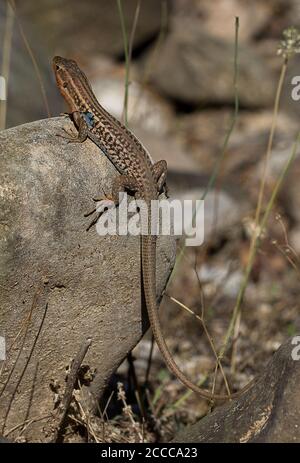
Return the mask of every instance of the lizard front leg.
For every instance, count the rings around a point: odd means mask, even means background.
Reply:
[[[61,134],[57,134],[57,136],[59,136],[67,140],[67,143],[81,143],[85,141],[87,139],[88,135],[88,131],[89,129],[87,121],[85,119],[79,111],[74,111],[71,115],[74,122],[77,128],[78,132],[77,134],[71,134],[65,129],[63,129],[66,134],[66,135]]]

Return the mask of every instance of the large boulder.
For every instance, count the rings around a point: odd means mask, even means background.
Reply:
[[[174,442],[187,442],[191,443],[202,442],[242,443],[251,442],[300,442],[300,392],[299,388],[300,374],[300,336],[296,336],[284,343],[275,354],[273,358],[251,388],[237,399],[217,409],[212,413],[193,425],[178,433],[174,438]]]
[[[152,82],[162,94],[183,104],[194,106],[206,104],[232,104],[234,100],[234,88],[233,84],[234,68],[233,64],[234,44],[230,39],[226,41],[202,31],[201,26],[198,21],[182,20],[179,24],[175,23],[171,31],[166,38],[160,50],[159,58],[153,67],[151,78]],[[239,48],[238,64],[239,68],[239,100],[242,105],[248,108],[254,108],[270,106],[274,98],[274,77],[264,60],[256,49],[250,45],[243,44]]]
[[[47,418],[53,410],[54,393],[49,386],[50,382],[64,390],[66,368],[86,338],[93,338],[84,362],[97,371],[90,387],[95,399],[99,398],[109,378],[127,354],[140,339],[148,325],[141,301],[140,239],[133,236],[99,236],[94,227],[87,233],[86,228],[91,220],[83,215],[94,206],[91,198],[109,192],[117,171],[95,144],[90,141],[80,144],[70,144],[56,135],[65,126],[70,131],[73,126],[67,119],[55,118],[19,126],[0,133],[1,184],[0,287],[0,335],[6,339],[7,359],[0,373],[0,429],[9,408],[4,435],[14,426],[29,422],[24,435],[30,440],[44,440],[47,429]],[[175,259],[174,239],[164,236],[158,240],[157,263],[157,293],[158,299],[165,286]],[[41,324],[48,303],[45,319],[31,357],[30,353]],[[28,358],[29,362],[22,378],[22,372]],[[2,388],[10,378],[2,394]],[[36,294],[36,303],[31,305]]]

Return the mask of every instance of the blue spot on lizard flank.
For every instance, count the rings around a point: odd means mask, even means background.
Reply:
[[[88,112],[82,112],[82,115],[88,127],[89,128],[93,128],[95,124],[94,117],[94,116],[91,112],[87,111]]]

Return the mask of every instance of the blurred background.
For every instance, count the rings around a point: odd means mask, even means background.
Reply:
[[[300,58],[296,55],[289,60],[280,94],[280,106],[267,171],[263,168],[274,112],[275,95],[284,60],[277,52],[283,30],[290,26],[300,26],[300,3],[296,0],[131,0],[123,0],[123,14],[131,56],[128,113],[129,126],[149,150],[155,160],[166,159],[169,167],[168,181],[172,197],[205,199],[205,243],[202,247],[185,249],[171,279],[162,306],[161,317],[169,346],[179,364],[191,378],[201,380],[207,388],[212,384],[216,362],[207,331],[212,336],[218,353],[232,322],[233,335],[223,358],[224,369],[233,390],[241,388],[259,371],[283,341],[300,329],[299,304],[300,198],[298,187],[300,164],[298,153],[289,172],[284,174],[280,191],[272,205],[266,228],[249,270],[247,285],[237,316],[233,317],[249,258],[261,181],[265,183],[262,207],[263,214],[288,159],[299,128],[300,103],[291,98],[291,79],[300,73]],[[0,0],[1,74],[8,79],[7,102],[1,102],[1,129],[60,114],[66,109],[54,81],[51,64],[54,54],[75,59],[87,75],[101,105],[121,120],[123,116],[125,69],[124,39],[117,0],[32,0],[12,1]],[[208,412],[208,404],[190,394],[171,411],[166,404],[177,401],[186,390],[168,374],[158,352],[153,350],[152,382],[164,382],[152,412],[169,423],[171,415],[189,423]],[[135,352],[137,373],[147,370],[150,337],[142,340]],[[235,17],[239,17],[237,75],[234,60],[236,41]],[[206,326],[187,313],[178,301],[200,316],[204,314]],[[234,77],[237,81],[239,109],[236,105]],[[223,378],[218,373],[216,381],[221,384]],[[118,373],[123,374],[127,367],[123,365]],[[169,433],[167,425],[162,432]]]

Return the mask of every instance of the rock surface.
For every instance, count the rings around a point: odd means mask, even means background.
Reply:
[[[35,122],[4,131],[0,135],[2,212],[0,242],[1,255],[0,336],[6,337],[7,359],[1,375],[1,384],[6,381],[7,376],[17,358],[27,328],[24,347],[6,388],[0,399],[0,423],[4,417],[39,328],[47,301],[48,310],[34,351],[14,399],[6,423],[6,431],[28,419],[48,416],[53,410],[53,394],[48,383],[55,381],[64,389],[65,370],[85,339],[91,336],[92,344],[83,363],[98,370],[90,389],[96,397],[100,395],[109,377],[129,351],[137,344],[147,326],[147,319],[141,305],[139,238],[132,236],[99,236],[94,228],[86,233],[86,228],[91,220],[83,215],[95,206],[91,198],[102,194],[102,188],[109,193],[116,171],[112,165],[93,143],[88,141],[83,144],[69,144],[55,135],[65,127],[72,131],[72,124],[65,118],[56,118]],[[174,240],[163,236],[159,241],[157,256],[157,295],[159,296],[165,286],[175,258]],[[44,440],[47,429],[47,418],[27,427],[24,435],[30,440]],[[42,288],[36,304],[29,318],[33,298],[38,288]]]
[[[236,175],[237,179],[242,172],[249,176],[249,171],[259,163],[263,164],[272,120],[272,110],[254,111],[244,111],[239,114],[226,151],[225,159],[222,165],[222,177],[231,174]],[[217,160],[221,154],[224,141],[232,120],[232,110],[224,109],[197,111],[180,118],[180,134],[184,141],[185,150],[189,152],[201,169],[201,173],[211,173]],[[290,152],[291,146],[296,137],[298,129],[297,120],[284,112],[279,112],[273,144],[273,151],[285,148]],[[283,156],[281,166],[286,162],[286,156]],[[273,164],[273,153],[269,162]],[[255,179],[257,183],[257,170]]]
[[[124,53],[124,46],[120,18],[116,1],[98,0],[40,0],[38,8],[35,0],[28,0],[17,5],[18,19],[23,29],[26,38],[29,43],[40,73],[40,79],[37,75],[15,20],[13,28],[12,51],[10,55],[10,65],[8,94],[7,123],[6,127],[10,127],[49,116],[42,95],[41,88],[43,84],[48,102],[50,114],[57,114],[61,105],[61,98],[55,86],[51,65],[52,56],[58,55],[78,60],[84,70],[88,70],[88,64],[104,54],[108,57],[121,57]],[[143,4],[140,10],[139,19],[135,32],[133,45],[135,49],[156,38],[161,27],[161,16],[162,0],[143,0]],[[137,4],[136,0],[126,0],[123,4],[124,21],[129,35],[132,29]],[[0,30],[4,33],[7,14],[6,2],[1,1],[0,6]],[[0,48],[0,60],[2,61],[2,52],[4,47]]]
[[[34,0],[29,0],[18,5],[19,11],[23,21],[28,22],[27,27],[33,30],[36,35],[42,37],[48,48],[50,53],[60,50],[68,54],[73,50],[76,42],[75,49],[77,54],[95,54],[104,53],[108,55],[119,56],[124,54],[124,45],[117,3],[105,0],[61,0],[40,0],[38,9]],[[160,21],[162,0],[144,0],[141,9],[134,39],[134,47],[140,46],[149,39],[153,39],[160,29]],[[137,4],[136,0],[127,0],[122,3],[125,24],[129,35],[132,28]]]
[[[281,346],[251,389],[245,393],[239,398],[217,409],[209,415],[176,435],[173,442],[183,442],[187,443],[206,442],[242,443],[251,442],[300,442],[300,428],[299,424],[300,414],[300,392],[299,388],[300,374],[300,336],[296,336],[287,341]]]
[[[209,0],[190,0],[187,2],[184,0],[175,0],[176,7],[175,14],[177,17],[189,19],[194,22],[197,17],[203,31],[207,32],[211,35],[226,40],[233,35],[233,29],[232,24],[234,11],[234,16],[239,17],[241,26],[239,33],[239,38],[241,42],[248,41],[256,36],[267,23],[275,8],[274,5],[278,0],[273,1],[272,3],[259,0],[252,0],[251,4],[242,0],[215,0],[213,3]]]
[[[203,32],[198,22],[188,21],[175,25],[166,39],[161,49],[159,58],[153,68],[151,80],[161,93],[182,103],[195,106],[201,104],[230,104],[234,101],[233,84],[233,78],[234,72],[233,63],[234,45],[232,41],[225,41]],[[268,106],[272,103],[274,92],[274,78],[264,61],[250,45],[241,45],[239,51],[239,99],[241,104],[251,108]]]
[[[128,123],[130,128],[138,128],[151,134],[152,138],[156,138],[157,136],[164,137],[176,126],[174,115],[171,105],[168,103],[156,93],[145,88],[137,82],[133,80],[130,85],[128,92]],[[120,120],[122,120],[124,103],[124,76],[122,75],[113,79],[111,75],[102,77],[99,71],[96,79],[92,80],[91,84],[94,92],[98,100],[105,109]],[[93,75],[91,71],[89,74]]]

